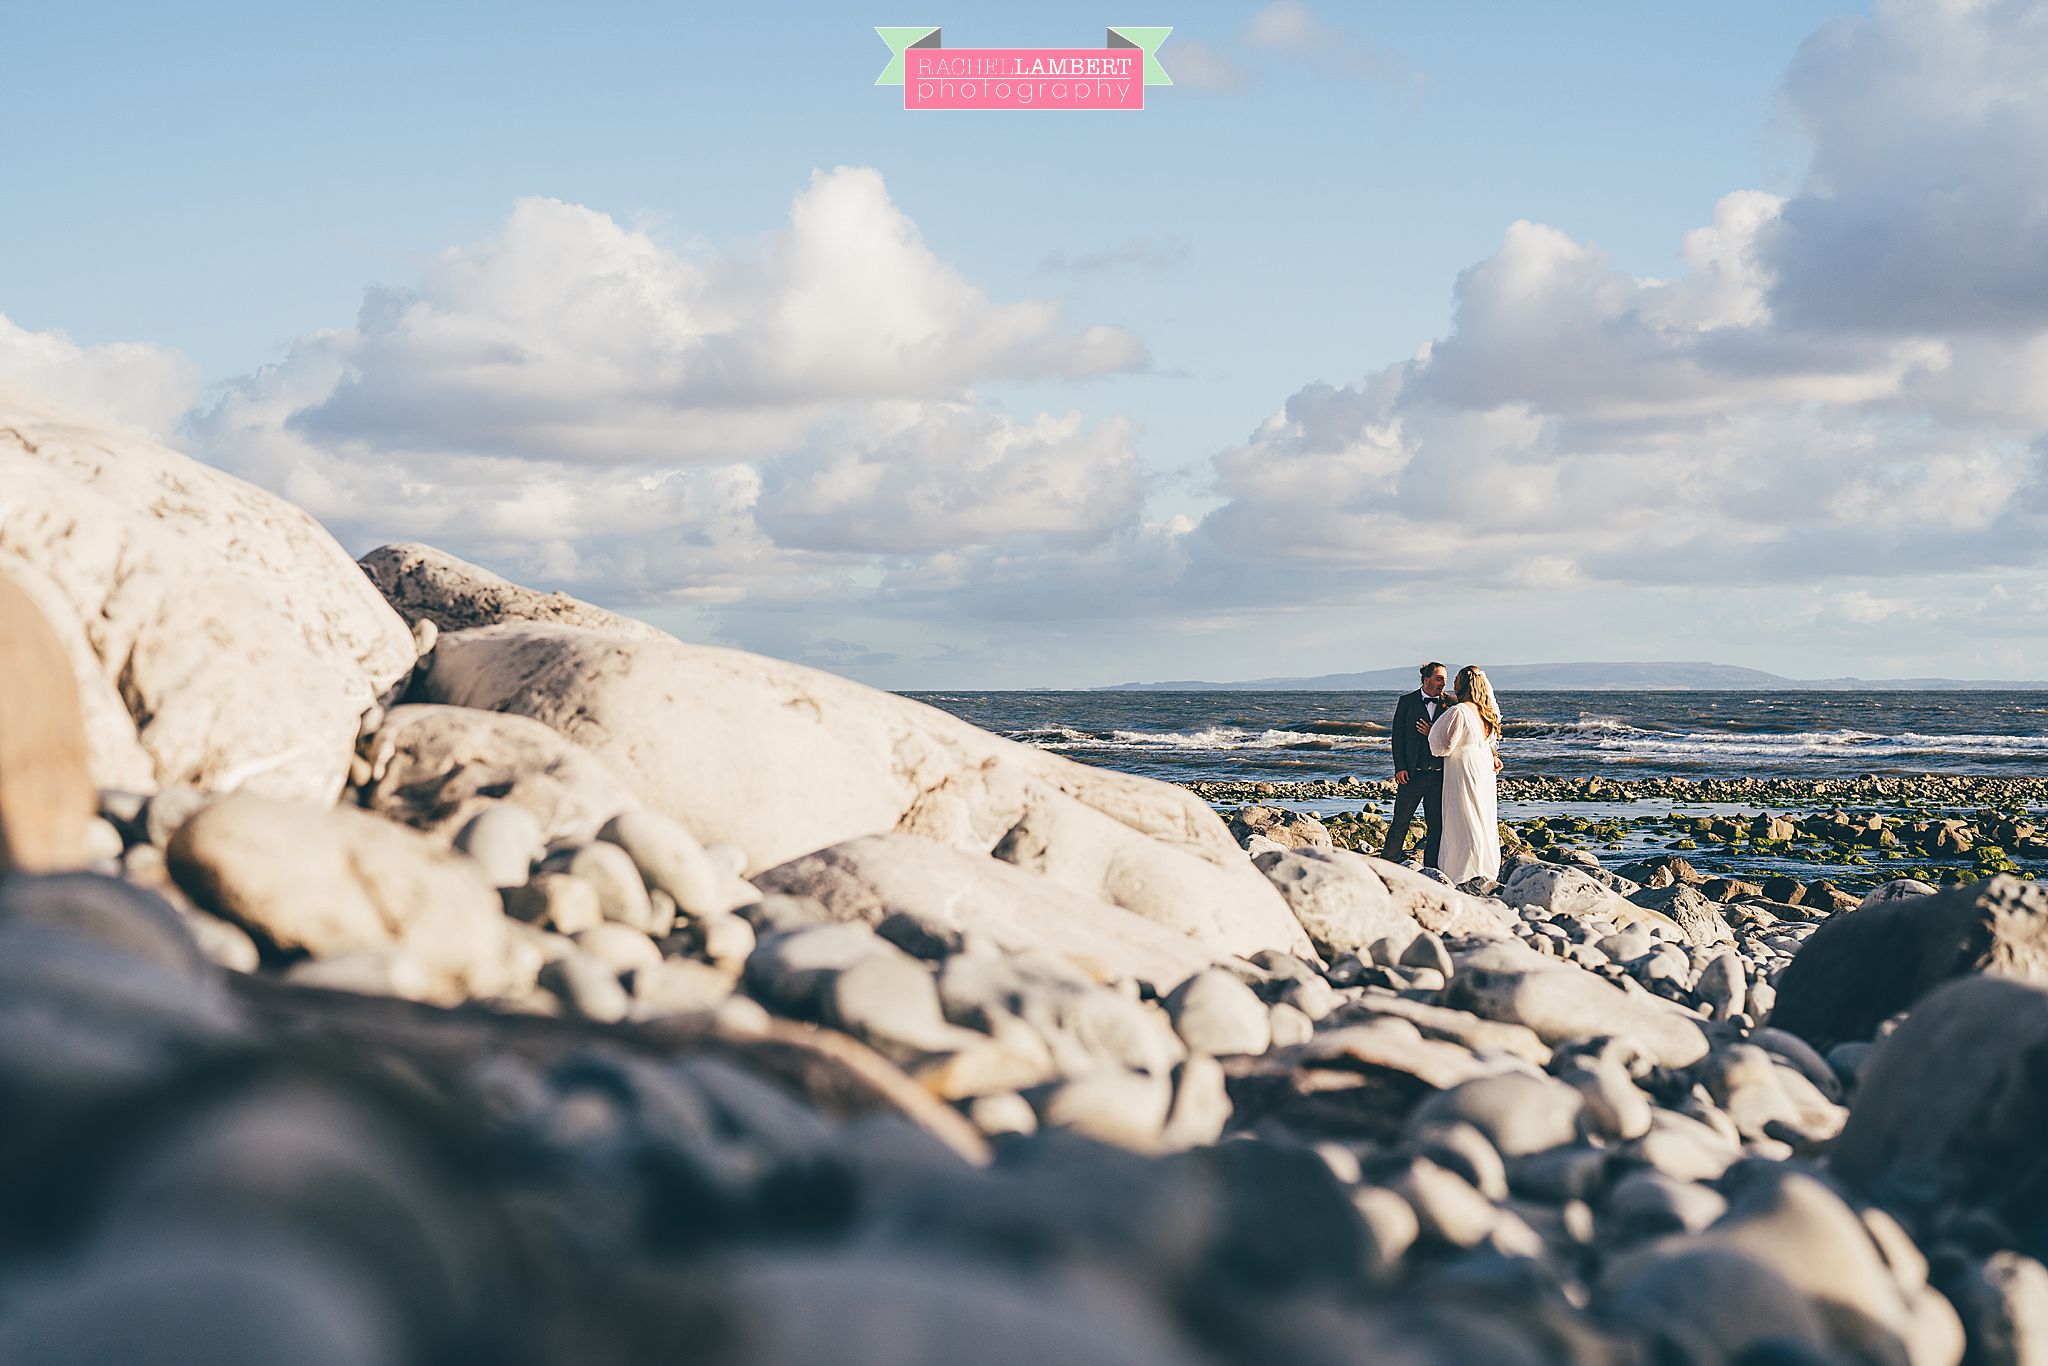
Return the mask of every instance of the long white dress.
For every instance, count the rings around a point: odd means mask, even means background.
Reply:
[[[1461,884],[1476,876],[1497,877],[1501,864],[1497,819],[1497,792],[1493,742],[1475,705],[1461,702],[1440,714],[1428,734],[1431,752],[1445,760],[1442,805],[1443,828],[1437,865],[1454,884]]]

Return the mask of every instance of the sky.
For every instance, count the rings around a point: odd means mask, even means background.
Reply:
[[[1421,660],[1712,659],[1797,676],[2048,676],[2048,180],[2048,5],[1997,0],[1470,3],[1184,3],[1143,14],[1060,3],[859,13],[842,4],[593,4],[17,6],[0,15],[0,45],[37,84],[0,125],[0,376],[144,432],[305,505],[352,551],[423,539],[518,580],[626,609],[690,639],[756,650],[898,688],[1037,687],[1331,673]],[[1136,112],[912,112],[874,78],[890,55],[871,26],[936,21],[948,47],[1097,46],[1106,24],[1173,25],[1158,57],[1173,79]]]

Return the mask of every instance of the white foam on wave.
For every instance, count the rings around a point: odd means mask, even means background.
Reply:
[[[1076,731],[1061,727],[1022,732],[1015,737],[1024,743],[1043,748],[1070,750],[1225,750],[1306,748],[1359,750],[1386,749],[1390,745],[1385,736],[1333,735],[1278,729],[1253,730],[1227,726],[1211,726],[1198,731],[1175,731],[1159,732],[1116,730],[1105,736]]]

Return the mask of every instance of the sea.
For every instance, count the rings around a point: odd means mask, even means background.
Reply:
[[[1606,692],[1545,691],[1502,695],[1504,773],[1529,776],[1837,778],[1867,774],[1951,773],[2026,776],[2048,773],[2048,691]],[[1269,692],[1004,691],[910,694],[998,734],[1087,763],[1166,780],[1299,781],[1392,776],[1389,725],[1397,693]]]
[[[2048,775],[2048,691],[1673,691],[1599,692],[1544,691],[1501,695],[1505,774],[1556,777],[1831,778],[1932,773],[2034,777]],[[1351,692],[965,691],[909,694],[996,733],[1086,763],[1164,780],[1301,781],[1391,777],[1389,722],[1398,695]],[[1682,843],[1664,819],[1672,815],[1745,815],[1759,808],[1707,802],[1650,800],[1625,803],[1503,800],[1499,814],[1511,822],[1560,816],[1624,822],[1629,829],[1596,849],[1611,864],[1681,849],[1704,872],[1749,877],[1781,872],[1805,878],[1825,876],[1857,889],[1908,873],[1933,879],[1943,863],[1965,868],[1969,860],[1909,860],[1891,853],[1864,866],[1843,867],[1810,851],[1737,852]],[[1277,804],[1324,815],[1362,805],[1354,797],[1281,800]],[[2048,861],[2018,860],[2029,876],[2048,879]]]

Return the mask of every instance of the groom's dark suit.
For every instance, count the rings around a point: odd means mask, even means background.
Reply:
[[[1408,782],[1398,785],[1383,856],[1398,861],[1419,803],[1427,821],[1422,855],[1425,866],[1437,867],[1442,830],[1443,761],[1430,752],[1428,738],[1416,730],[1417,720],[1432,721],[1455,703],[1448,693],[1430,700],[1418,689],[1399,698],[1392,723],[1391,740],[1395,770],[1409,774]]]

